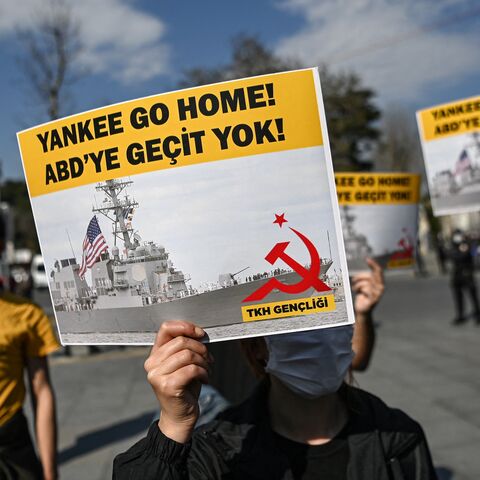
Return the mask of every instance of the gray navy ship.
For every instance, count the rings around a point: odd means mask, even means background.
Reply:
[[[349,270],[353,271],[364,270],[366,267],[364,259],[367,257],[371,257],[373,253],[373,249],[369,244],[366,236],[356,231],[354,224],[356,219],[351,207],[347,205],[340,206],[341,219],[346,257]]]
[[[366,236],[356,230],[355,225],[356,216],[353,208],[348,205],[342,205],[340,209],[342,228],[344,240],[345,250],[348,268],[350,273],[368,270],[368,267],[365,261],[366,256],[372,258],[384,268],[388,267],[390,261],[397,256],[401,256],[404,252],[400,249],[381,253],[375,253]]]
[[[191,321],[203,327],[227,326],[241,322],[241,306],[259,302],[241,302],[273,277],[285,284],[297,284],[301,279],[297,273],[277,268],[270,273],[252,275],[242,281],[237,276],[242,272],[220,274],[218,281],[201,290],[195,289],[189,284],[189,280],[183,272],[175,267],[165,247],[153,241],[145,241],[132,229],[131,214],[138,207],[138,203],[126,193],[133,181],[117,179],[97,184],[96,191],[103,193],[105,197],[102,204],[92,209],[95,214],[101,214],[111,222],[114,244],[110,251],[102,253],[91,269],[91,286],[79,274],[80,266],[74,257],[56,261],[50,274],[50,286],[58,323],[62,334],[156,332],[163,321],[177,319]],[[316,292],[312,288],[299,294],[287,294],[274,289],[262,302],[272,302],[312,296]],[[319,277],[325,281],[327,272],[332,264],[332,259],[322,257]]]

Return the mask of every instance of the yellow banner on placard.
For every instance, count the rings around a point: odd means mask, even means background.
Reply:
[[[398,268],[408,267],[414,265],[414,258],[412,257],[408,257],[406,258],[398,258],[389,260],[387,264],[387,268],[393,269]]]
[[[336,188],[339,204],[344,205],[362,204],[366,205],[385,204],[414,204],[419,202],[420,194],[420,175],[416,174],[398,173],[335,173]]]
[[[242,313],[242,318],[244,322],[281,318],[292,316],[308,315],[314,313],[334,311],[336,307],[334,296],[333,294],[275,302],[251,305],[241,307]]]
[[[478,96],[436,106],[417,112],[417,117],[419,125],[421,140],[428,141],[469,132],[480,131],[480,96]]]
[[[33,197],[105,180],[158,170],[266,153],[323,145],[315,82],[316,69],[309,69],[245,79],[147,97],[82,113],[26,130],[17,134],[30,193]]]

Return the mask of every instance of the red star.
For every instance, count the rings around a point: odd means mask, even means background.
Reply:
[[[283,213],[280,215],[275,214],[276,219],[275,220],[273,223],[276,224],[278,224],[280,228],[282,227],[283,223],[287,223],[288,221],[284,218],[285,213]]]

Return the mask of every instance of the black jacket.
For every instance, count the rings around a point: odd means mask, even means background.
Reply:
[[[459,287],[474,287],[475,285],[474,273],[475,267],[474,259],[471,251],[472,247],[469,242],[464,241],[458,245],[453,245],[449,252],[449,257],[452,262],[452,272],[451,277],[453,285]]]
[[[222,413],[212,422],[196,429],[191,441],[184,445],[176,443],[162,434],[155,423],[150,427],[147,437],[141,440],[124,453],[115,457],[113,480],[148,480],[152,479],[193,480],[201,479],[208,480],[260,480],[271,479],[286,480],[293,479],[288,460],[277,449],[269,422],[267,406],[268,383],[264,382],[257,389],[252,396],[239,406],[231,408]],[[426,440],[420,425],[399,410],[389,408],[377,397],[356,388],[344,386],[343,390],[350,412],[348,430],[349,462],[347,468],[347,480],[435,480],[436,478]]]

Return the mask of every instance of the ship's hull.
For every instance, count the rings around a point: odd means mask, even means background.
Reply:
[[[298,294],[288,294],[275,290],[259,302],[241,302],[271,278],[265,278],[187,297],[177,300],[138,307],[96,309],[73,311],[57,311],[56,314],[61,333],[103,333],[126,332],[156,332],[163,322],[169,320],[184,320],[192,322],[204,327],[226,326],[242,322],[241,307],[249,304],[281,301],[311,296],[315,291],[311,288]],[[282,283],[287,284],[297,284],[301,279],[294,271],[274,277]],[[331,265],[331,261],[322,265],[321,273],[325,274]]]
[[[363,258],[356,257],[351,259],[347,258],[347,262],[348,268],[350,275],[354,274],[358,272],[370,270],[366,262]],[[384,269],[395,268],[399,267],[395,267],[389,266],[389,263],[396,254],[402,253],[400,250],[378,255],[372,255],[372,258]],[[405,266],[411,266],[413,263],[413,259],[410,264]]]

